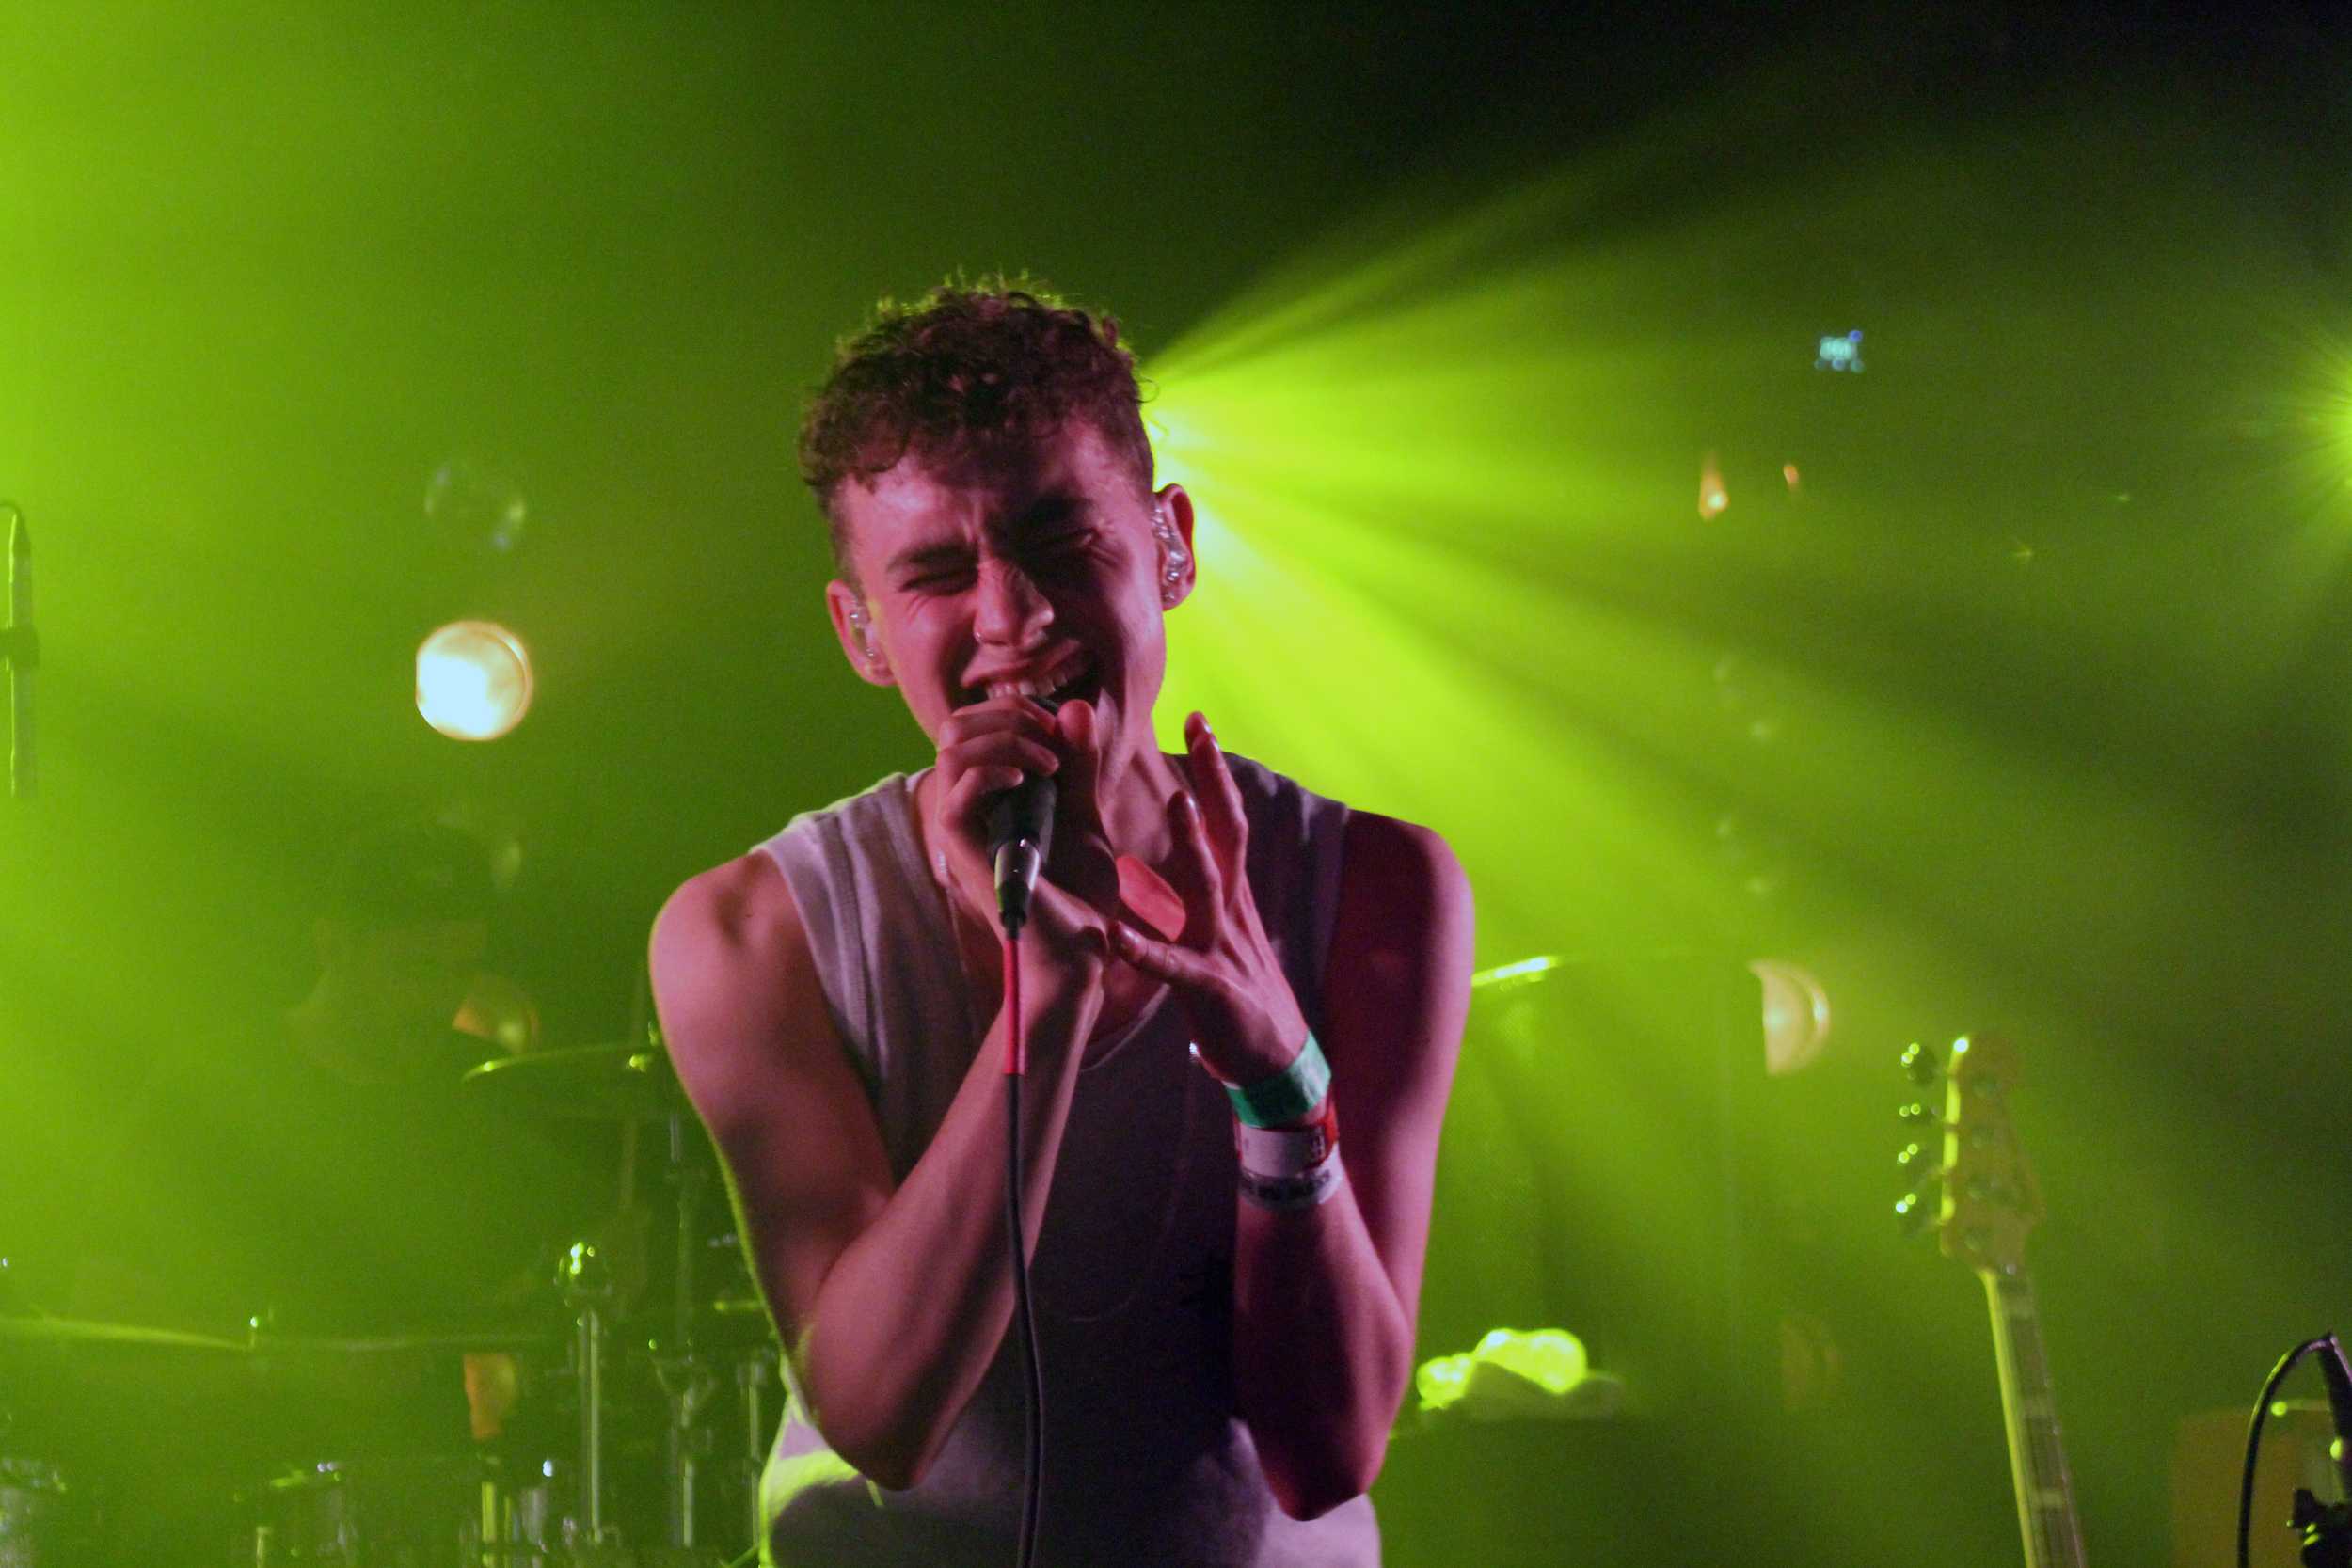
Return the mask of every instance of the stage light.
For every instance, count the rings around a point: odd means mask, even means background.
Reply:
[[[509,734],[527,713],[532,696],[532,675],[526,648],[513,633],[488,621],[462,621],[444,626],[426,638],[417,653],[416,701],[421,715],[437,731],[455,739],[487,741]]]
[[[1861,373],[1865,368],[1862,356],[1863,332],[1857,328],[1841,335],[1824,335],[1818,340],[1815,369],[1837,372]]]
[[[1703,457],[1698,507],[1700,517],[1710,520],[1719,515],[1727,508],[1728,499],[1717,455],[1710,451]]]
[[[1820,1057],[1831,1033],[1831,1012],[1827,995],[1818,980],[1802,967],[1781,960],[1758,958],[1748,966],[1762,985],[1762,1026],[1768,1075],[1784,1076],[1802,1070]]]

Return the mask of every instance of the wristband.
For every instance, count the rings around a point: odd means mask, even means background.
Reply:
[[[1247,1085],[1225,1085],[1238,1119],[1249,1127],[1265,1128],[1298,1123],[1318,1114],[1327,1100],[1331,1070],[1311,1030],[1300,1051],[1286,1069]],[[1193,1046],[1193,1054],[1199,1056],[1198,1045]]]
[[[1308,1171],[1296,1176],[1278,1178],[1260,1176],[1245,1168],[1239,1172],[1238,1187],[1243,1199],[1260,1208],[1279,1212],[1305,1210],[1323,1204],[1337,1191],[1343,1172],[1336,1149],[1327,1158]]]
[[[1303,1125],[1278,1129],[1260,1129],[1237,1122],[1235,1130],[1240,1169],[1256,1178],[1280,1180],[1305,1175],[1338,1152],[1339,1141],[1335,1100],[1327,1096],[1317,1118]]]
[[[1303,1126],[1261,1128],[1236,1122],[1237,1187],[1244,1199],[1258,1207],[1279,1212],[1320,1206],[1336,1191],[1343,1174],[1339,1157],[1336,1101],[1327,1093],[1316,1118]]]

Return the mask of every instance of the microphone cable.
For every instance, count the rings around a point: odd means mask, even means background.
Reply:
[[[2275,1365],[2255,1402],[2249,1423],[2241,1477],[2235,1533],[2235,1561],[2238,1568],[2248,1568],[2250,1560],[2249,1542],[2259,1450],[2265,1418],[2277,1392],[2294,1368],[2305,1355],[2317,1352],[2323,1354],[2338,1354],[2333,1334],[2324,1334],[2295,1346]],[[2316,1560],[2306,1554],[2304,1561]]]
[[[1032,1568],[1042,1480],[1042,1382],[1029,1286],[1022,1197],[1021,1102],[1025,1065],[1020,996],[1019,937],[1021,923],[1008,918],[1002,947],[1007,1031],[1004,1069],[1007,1117],[1006,1163],[1006,1212],[1014,1296],[1014,1325],[1025,1367],[1027,1396],[1025,1400],[1024,1484],[1018,1539],[1017,1568]]]
[[[1058,795],[1051,776],[1030,775],[997,800],[990,814],[990,832],[1003,944],[1003,987],[1007,1025],[1004,1066],[1006,1091],[1006,1218],[1014,1295],[1014,1327],[1025,1364],[1026,1386],[1023,1500],[1018,1537],[1018,1568],[1032,1568],[1042,1483],[1042,1382],[1025,1243],[1021,1111],[1025,1059],[1020,984],[1020,937],[1028,921],[1033,892],[1051,845]]]

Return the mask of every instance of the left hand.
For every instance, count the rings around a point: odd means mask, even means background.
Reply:
[[[1176,942],[1162,942],[1122,917],[1111,927],[1116,957],[1171,986],[1191,1018],[1200,1056],[1212,1073],[1228,1084],[1249,1085],[1287,1069],[1307,1037],[1307,1023],[1261,923],[1246,871],[1248,827],[1240,794],[1205,719],[1196,711],[1187,721],[1186,736],[1195,793],[1177,791],[1167,807],[1174,847],[1169,880],[1184,905],[1184,927]]]

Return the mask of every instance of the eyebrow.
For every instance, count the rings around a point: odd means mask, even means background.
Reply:
[[[914,546],[894,556],[887,563],[887,571],[895,575],[910,570],[920,570],[958,564],[968,559],[971,553],[969,546],[961,540],[948,539]]]
[[[1016,539],[1066,524],[1084,521],[1093,515],[1094,506],[1088,497],[1058,492],[1043,495],[1002,524],[1001,531]],[[884,568],[893,575],[964,564],[973,553],[969,545],[960,538],[951,537],[913,545],[890,558]]]

